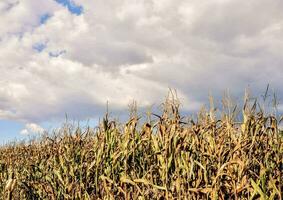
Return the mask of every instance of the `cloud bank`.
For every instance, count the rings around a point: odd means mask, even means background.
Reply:
[[[279,0],[212,0],[208,1],[184,0],[123,0],[119,1],[101,0],[74,0],[71,5],[81,6],[82,13],[74,13],[69,8],[55,1],[37,0],[1,0],[0,5],[0,28],[0,47],[0,119],[9,119],[29,122],[40,122],[63,117],[67,113],[80,119],[84,119],[100,115],[104,110],[107,100],[112,110],[123,110],[134,98],[142,107],[157,103],[165,97],[169,87],[177,89],[186,110],[194,110],[206,101],[209,90],[218,98],[228,87],[236,96],[243,93],[245,87],[251,87],[255,94],[261,93],[269,82],[282,100],[283,54],[283,2]]]
[[[29,123],[27,124],[26,124],[25,128],[19,133],[23,135],[39,134],[44,134],[45,130],[40,126],[34,123]]]

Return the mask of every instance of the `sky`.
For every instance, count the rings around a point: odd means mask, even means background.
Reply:
[[[207,102],[209,92],[219,100],[225,90],[229,90],[236,99],[242,99],[245,88],[249,88],[255,96],[262,94],[268,84],[277,93],[279,101],[283,99],[283,0],[277,0],[173,0],[72,0],[0,0],[0,143],[16,139],[20,139],[49,130],[64,121],[66,114],[71,119],[84,122],[90,119],[94,125],[105,111],[107,101],[111,111],[115,114],[120,115],[127,110],[129,103],[135,100],[141,108],[158,105],[164,100],[169,88],[176,89],[184,110],[190,112],[196,111]],[[283,111],[282,100],[277,109]]]

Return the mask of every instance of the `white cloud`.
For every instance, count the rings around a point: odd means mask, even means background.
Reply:
[[[23,130],[20,131],[20,134],[25,135],[38,134],[42,134],[46,131],[39,125],[34,123],[28,123]]]
[[[169,87],[178,89],[179,95],[183,100],[186,109],[196,109],[207,97],[209,90],[219,97],[227,87],[237,96],[243,92],[245,87],[249,86],[258,94],[269,83],[279,92],[279,98],[283,98],[282,92],[283,62],[283,2],[275,0],[253,0],[249,1],[239,0],[184,1],[160,0],[143,1],[123,0],[118,2],[105,0],[76,0],[75,3],[84,7],[83,15],[73,15],[65,8],[52,1],[37,0],[17,1],[4,1],[0,2],[0,27],[7,27],[0,30],[0,118],[38,122],[63,117],[65,113],[81,118],[88,118],[103,112],[107,99],[113,110],[124,109],[133,98],[145,106],[154,103],[158,104],[164,97]],[[45,24],[39,24],[40,16],[50,12],[50,17]],[[45,44],[40,53],[32,47],[37,44]]]
[[[60,8],[60,7],[55,1],[35,0],[2,0],[0,4],[0,26],[2,27],[0,30],[0,35],[9,37],[10,34],[19,34],[23,33],[27,31],[32,31],[33,28],[38,25],[40,21],[40,17],[42,14],[51,13]]]

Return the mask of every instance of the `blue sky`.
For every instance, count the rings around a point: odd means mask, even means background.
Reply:
[[[93,126],[104,113],[107,100],[114,116],[122,116],[127,110],[130,103],[135,99],[142,110],[153,105],[157,107],[164,100],[169,88],[175,88],[182,103],[183,112],[195,112],[207,102],[209,92],[219,102],[225,90],[229,90],[236,100],[241,100],[246,87],[250,90],[252,97],[258,97],[263,93],[267,85],[277,93],[279,102],[278,109],[283,112],[283,92],[282,88],[283,66],[283,1],[271,0],[232,0],[188,1],[184,0],[150,1],[119,1],[56,0],[52,1],[40,0],[21,0],[16,2],[11,0],[0,0],[0,27],[6,27],[0,31],[0,142],[28,137],[20,133],[33,135],[44,130],[59,126],[64,120],[66,112],[73,119],[85,122],[90,118]]]
[[[0,133],[1,137],[0,141],[1,145],[4,143],[8,142],[6,141],[12,141],[16,139],[14,138],[24,138],[18,133],[24,128],[24,124],[18,122],[7,120],[0,120]]]
[[[74,14],[78,15],[82,14],[83,10],[83,6],[79,5],[76,5],[73,1],[69,0],[57,0],[55,1],[62,5],[68,8],[69,11]]]

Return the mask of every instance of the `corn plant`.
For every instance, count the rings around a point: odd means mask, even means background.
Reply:
[[[236,121],[236,108],[231,104],[218,116],[211,97],[210,102],[210,108],[201,110],[196,118],[192,119],[180,115],[180,102],[173,96],[164,101],[162,114],[151,113],[151,120],[142,120],[135,109],[130,115],[130,119],[124,124],[111,120],[107,113],[97,128],[82,128],[67,124],[53,134],[45,135],[41,139],[27,143],[16,143],[0,147],[0,193],[1,199],[126,199],[283,199],[283,133],[279,126],[282,120],[275,116],[266,114],[254,104],[245,103],[242,110],[242,121]],[[228,104],[223,102],[224,106]]]

